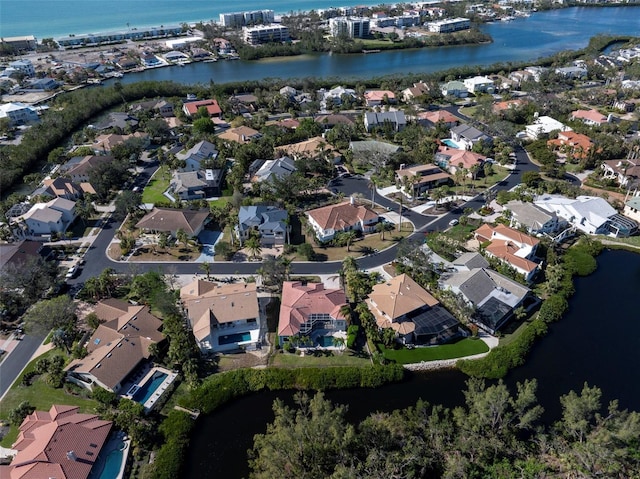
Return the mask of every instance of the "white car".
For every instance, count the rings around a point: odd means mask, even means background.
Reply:
[[[450,219],[449,226],[455,226],[459,224],[459,220],[457,219],[452,219],[451,221]]]
[[[71,267],[70,267],[65,276],[65,278],[70,279],[75,277],[78,272],[78,267],[79,266],[75,265]]]

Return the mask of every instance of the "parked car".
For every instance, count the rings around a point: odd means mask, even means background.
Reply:
[[[459,220],[457,219],[451,219],[453,220],[449,221],[449,226],[455,226],[459,224]]]
[[[65,278],[70,279],[74,278],[77,274],[79,272],[79,268],[77,265],[73,265],[75,266],[70,267],[65,276]]]

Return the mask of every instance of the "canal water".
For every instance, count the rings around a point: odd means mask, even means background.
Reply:
[[[640,255],[622,251],[604,251],[598,259],[599,269],[589,277],[576,279],[576,292],[570,302],[570,309],[565,318],[550,327],[550,333],[535,347],[525,365],[511,372],[505,381],[513,390],[516,382],[531,378],[538,379],[538,399],[545,409],[544,421],[550,423],[560,417],[559,397],[571,390],[581,390],[585,382],[603,390],[603,404],[617,398],[622,409],[640,410],[640,374],[637,368],[640,360]],[[201,419],[192,438],[187,460],[186,479],[199,479],[203,477],[224,477],[228,479],[247,477],[249,471],[246,452],[252,445],[254,434],[265,432],[267,423],[273,420],[272,405],[274,398],[280,398],[292,404],[292,392],[265,392],[242,398]],[[374,411],[388,411],[413,405],[419,397],[431,403],[454,407],[462,404],[466,377],[460,372],[453,370],[416,374],[405,382],[371,390],[330,391],[325,395],[335,402],[349,405],[349,421],[359,421]]]
[[[360,54],[342,55],[318,54],[281,58],[273,58],[256,61],[221,61],[214,63],[193,63],[181,68],[171,67],[154,69],[128,74],[120,82],[125,83],[147,80],[168,80],[190,84],[226,83],[273,78],[329,77],[352,78],[370,78],[392,74],[431,73],[461,66],[479,65],[483,66],[500,63],[531,61],[569,49],[579,49],[587,46],[590,38],[596,34],[640,35],[640,6],[600,8],[577,7],[533,13],[529,18],[518,18],[510,22],[498,22],[481,26],[482,30],[490,35],[494,41],[489,44],[389,51],[372,54]]]

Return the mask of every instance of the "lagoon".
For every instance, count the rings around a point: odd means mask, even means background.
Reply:
[[[604,251],[598,259],[598,270],[590,276],[575,281],[576,293],[570,301],[570,309],[565,318],[550,327],[550,333],[535,346],[525,365],[511,372],[505,381],[513,391],[516,382],[529,378],[538,378],[538,399],[545,409],[543,420],[549,424],[560,417],[559,397],[573,390],[581,390],[585,382],[601,388],[603,405],[618,398],[621,409],[640,410],[640,375],[634,365],[640,363],[640,350],[637,346],[640,338],[640,255],[623,251]],[[293,406],[292,392],[261,392],[237,400],[206,417],[201,417],[192,438],[186,461],[185,479],[198,479],[202,477],[224,477],[230,479],[248,477],[247,451],[252,445],[254,434],[265,432],[267,423],[273,421],[272,402],[278,397]],[[419,397],[431,403],[453,407],[462,404],[466,377],[455,369],[412,375],[408,381],[372,390],[329,391],[326,396],[335,402],[349,405],[348,420],[359,421],[374,411],[388,411],[413,405]]]
[[[510,22],[498,22],[481,26],[481,30],[489,34],[495,40],[489,44],[388,51],[372,54],[315,54],[281,58],[273,58],[256,61],[221,61],[214,63],[192,63],[183,68],[162,68],[127,74],[121,83],[151,80],[163,80],[191,84],[225,83],[258,80],[269,78],[365,78],[413,73],[431,73],[461,66],[486,65],[501,63],[533,61],[568,49],[579,49],[587,46],[590,38],[598,34],[625,35],[638,35],[640,31],[640,6],[598,8],[577,7],[533,13],[529,18],[518,18]]]

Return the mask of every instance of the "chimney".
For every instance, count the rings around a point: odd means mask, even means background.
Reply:
[[[78,459],[74,451],[73,450],[66,452],[67,459],[71,461],[77,461]]]
[[[350,204],[353,205],[355,204],[355,198],[352,196],[350,196]]]

